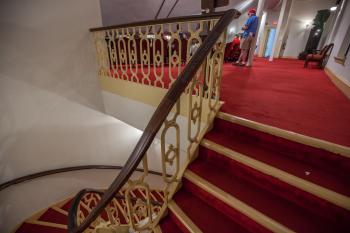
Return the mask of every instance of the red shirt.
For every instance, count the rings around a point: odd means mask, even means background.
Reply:
[[[236,37],[234,37],[233,41],[232,41],[230,49],[232,50],[233,49],[238,46],[239,48],[240,43],[240,39]]]

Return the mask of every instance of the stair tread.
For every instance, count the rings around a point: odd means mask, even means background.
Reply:
[[[170,217],[166,217],[161,221],[160,226],[163,233],[176,233],[183,232],[172,220]]]
[[[190,170],[217,187],[235,197],[252,207],[293,230],[299,232],[333,232],[336,227],[334,224],[330,224],[322,218],[315,215],[303,208],[266,190],[246,181],[239,177],[231,175],[229,172],[221,172],[225,169],[203,159],[201,155],[189,166]]]
[[[194,195],[190,192],[183,188],[182,187],[175,195],[174,199],[176,203],[186,214],[193,222],[198,227],[205,233],[219,232],[222,233],[235,233],[233,232],[241,233],[245,233],[249,231],[238,224],[216,209],[210,206],[206,203]]]
[[[73,200],[73,198],[69,200],[60,208],[62,209],[68,212],[69,212],[69,210],[72,204]]]
[[[303,179],[314,183],[339,193],[341,194],[350,196],[350,177],[343,174],[337,174],[303,162],[292,158],[291,157],[274,150],[241,136],[224,134],[218,130],[213,130],[206,135],[205,138],[230,149],[275,167]]]
[[[161,220],[160,224],[159,224],[163,233],[189,233],[189,232],[176,217],[173,213],[170,212],[166,217]]]
[[[53,233],[65,233],[69,232],[67,230],[53,227],[39,225],[35,224],[27,223],[23,223],[16,231],[16,233]]]
[[[67,225],[68,223],[68,218],[67,216],[63,214],[58,212],[51,208],[49,208],[45,213],[40,216],[39,220],[42,221],[50,222],[60,224]]]

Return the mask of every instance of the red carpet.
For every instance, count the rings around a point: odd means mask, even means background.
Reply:
[[[23,223],[19,228],[20,229],[17,229],[16,233],[67,233],[68,231],[66,230],[53,227],[44,226],[40,225],[31,224],[27,223]]]
[[[322,70],[311,68],[303,69],[303,61],[288,59],[280,59],[270,62],[265,59],[257,58],[252,68],[231,66],[228,62],[224,66],[222,85],[222,100],[226,102],[223,107],[222,111],[238,116],[284,129],[293,131],[310,136],[326,140],[343,145],[350,146],[350,102],[333,84]]]
[[[187,229],[177,218],[173,213],[169,210],[170,211],[167,217],[162,220],[160,225],[162,232],[171,233],[190,233]]]
[[[229,63],[224,64],[222,84],[222,93],[221,100],[226,101],[221,111],[255,121],[329,141],[343,145],[350,146],[350,101],[333,84],[323,70],[318,69],[310,65],[309,68],[303,68],[303,61],[291,59],[275,59],[272,63],[263,58],[255,58],[253,68],[233,66]],[[117,74],[111,69],[113,77],[164,88],[169,88],[170,78],[170,71],[175,79],[178,74],[177,68],[170,69],[167,65],[163,69],[150,67],[150,69],[143,67],[143,72],[140,65],[131,70],[126,67],[116,70]],[[164,71],[163,84],[156,80],[156,74],[161,75]],[[148,80],[143,77],[143,73],[148,74]]]
[[[234,220],[239,220],[240,218],[235,219],[236,216],[234,215],[229,216],[222,213],[222,208],[214,207],[217,202],[214,197],[209,200],[205,197],[208,195],[206,192],[199,192],[200,190],[196,189],[186,180],[183,181],[183,187],[180,192],[177,193],[174,199],[179,206],[186,214],[203,232],[208,233],[220,232],[221,233],[230,233],[234,232],[239,233],[245,233],[249,231],[243,227],[237,222]],[[205,200],[201,199],[204,198]]]
[[[256,59],[254,68],[236,67],[225,63],[222,85],[222,100],[226,101],[222,110],[228,113],[270,125],[345,145],[350,146],[350,101],[332,84],[323,71],[315,69],[303,69],[302,62],[293,60],[278,60],[272,63],[262,59]],[[212,185],[293,231],[305,233],[322,232],[350,232],[350,212],[345,204],[333,204],[331,195],[327,198],[312,194],[298,186],[276,176],[271,176],[264,172],[239,162],[205,147],[200,145],[197,159],[192,162],[188,169]],[[348,197],[350,196],[350,159],[330,152],[284,139],[216,118],[211,131],[204,138],[220,145],[228,150],[233,150],[307,181]],[[248,213],[232,207],[211,193],[220,191],[207,192],[198,185],[198,180],[183,178],[181,188],[175,195],[173,200],[192,222],[205,233],[225,233],[270,232],[267,226],[254,221]],[[163,233],[185,233],[190,232],[169,209],[169,214],[161,220],[160,225]],[[23,223],[16,232],[21,233],[47,232],[51,233],[67,231],[35,224]],[[49,208],[38,220],[66,225],[67,217]],[[152,191],[154,200],[162,201],[162,196]],[[150,85],[156,85],[154,76],[150,76]],[[69,210],[70,202],[60,207],[65,210]],[[135,191],[136,196],[142,196],[141,191]],[[122,223],[127,221],[122,218]]]
[[[345,195],[350,195],[350,176],[347,175],[350,170],[350,159],[333,153],[294,142],[265,133],[225,121],[226,120],[216,119],[214,125],[214,129],[204,137],[216,143],[260,161],[273,166],[296,176],[336,191]],[[309,172],[307,175],[305,172]]]
[[[67,226],[68,222],[68,216],[62,213],[63,211],[68,212],[71,206],[73,199],[69,199],[64,205],[55,207],[59,210],[57,211],[52,208],[48,208],[43,214],[39,216],[35,216],[34,222],[28,222],[26,221],[21,224],[18,229],[15,230],[14,233],[64,233],[68,232],[67,230],[62,228]],[[163,202],[163,191],[157,190],[151,190],[152,195],[151,197],[153,201]],[[118,213],[113,213],[119,217],[120,224],[126,225],[128,223],[120,209],[118,207]],[[134,189],[132,193],[135,197],[144,199],[142,192],[144,193],[144,190]],[[97,201],[88,201],[83,198],[82,201],[84,204],[90,208],[92,208],[96,205]],[[165,223],[168,227],[179,226],[180,224],[174,216],[170,223]],[[126,210],[126,202],[122,199],[117,200],[119,204],[122,209]],[[107,211],[103,211],[100,216],[106,221],[108,221]],[[87,216],[88,212],[83,205],[80,210],[84,213],[84,216]],[[120,195],[123,195],[125,190],[119,192]],[[86,194],[85,198],[88,197],[92,194]],[[187,231],[182,231],[183,233],[187,233]],[[62,225],[57,227],[57,224]],[[183,227],[179,229],[186,229],[182,226]],[[95,200],[97,200],[96,197],[95,195]],[[59,209],[64,210],[60,211]]]
[[[59,224],[67,225],[68,224],[68,220],[67,216],[54,210],[54,209],[49,208],[39,219],[40,221],[51,222]]]
[[[307,191],[292,185],[276,177],[271,176],[200,145],[198,158],[191,163],[188,169],[209,183],[293,231],[309,233],[315,232],[350,232],[350,214],[348,210]],[[321,149],[294,142],[220,119],[215,119],[212,130],[205,135],[206,139],[246,156],[264,163],[307,181],[346,196],[350,196],[350,159]],[[268,229],[253,220],[237,209],[233,208],[224,202],[187,179],[183,179],[183,184],[181,188],[175,195],[174,200],[191,220],[196,225],[205,233],[220,232],[270,232]],[[163,221],[170,221],[167,216]]]
[[[317,222],[322,220],[325,225],[319,226],[326,229],[334,228],[336,224],[345,227],[350,217],[349,212],[317,197],[277,179],[234,161],[211,150],[201,147],[199,158],[191,165],[189,169],[216,186],[272,218],[298,232],[300,231],[300,227],[317,230],[318,226]],[[302,219],[307,219],[304,224]],[[282,216],[279,214],[288,212]]]

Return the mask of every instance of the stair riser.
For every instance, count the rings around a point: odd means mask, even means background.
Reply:
[[[41,221],[51,222],[59,224],[67,225],[68,223],[68,216],[62,214],[50,208],[38,219]]]
[[[246,140],[251,141],[251,143],[258,144],[264,147],[283,154],[292,158],[303,162],[337,174],[338,175],[346,174],[350,169],[350,159],[324,150],[312,147],[269,134],[243,126],[218,118],[216,117],[213,130],[218,131],[221,133],[233,138],[240,138]]]
[[[186,233],[190,233],[190,232],[182,223],[175,215],[175,214],[170,211],[169,210],[169,214],[168,214],[170,218],[176,225],[181,231],[181,232]]]
[[[190,192],[209,205],[218,210],[232,220],[239,224],[246,229],[251,232],[261,233],[265,233],[272,232],[267,229],[254,221],[240,212],[226,204],[212,195],[202,189],[185,178],[183,181],[183,186],[182,188],[189,192]],[[207,220],[209,221],[213,221],[215,220],[209,219]]]
[[[235,176],[245,180],[270,192],[296,204],[308,210],[317,215],[328,219],[336,223],[342,224],[350,220],[350,216],[349,212],[342,208],[334,205],[325,200],[319,198],[311,194],[299,189],[280,180],[260,172],[254,169],[237,162],[225,156],[204,147],[201,145],[199,150],[201,158],[218,166],[223,168],[226,171]]]

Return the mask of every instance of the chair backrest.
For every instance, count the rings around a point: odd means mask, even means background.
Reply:
[[[331,51],[332,47],[333,49],[334,43],[330,43],[332,44],[327,45],[322,49],[320,54],[324,57],[327,55],[329,55],[329,51]]]
[[[332,51],[334,44],[335,43],[330,43],[332,44],[327,45],[325,50],[324,51],[322,55],[322,59],[320,65],[321,68],[323,69],[326,65],[328,61],[329,57],[332,52]]]

